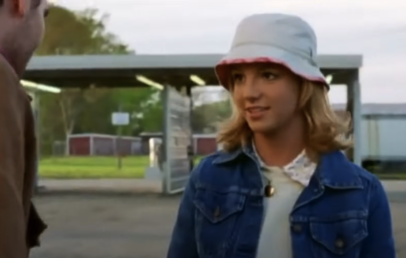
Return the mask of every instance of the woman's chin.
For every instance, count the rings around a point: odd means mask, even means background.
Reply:
[[[274,124],[269,121],[255,121],[251,122],[248,122],[248,124],[253,133],[267,133],[271,132],[276,129],[275,128]]]

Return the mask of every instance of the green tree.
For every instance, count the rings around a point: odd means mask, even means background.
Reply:
[[[115,111],[119,102],[123,104],[128,111],[133,112],[141,109],[142,103],[148,101],[153,93],[149,88],[138,91],[133,89],[126,89],[115,91],[89,87],[85,89],[79,89],[72,85],[72,89],[65,89],[59,94],[42,93],[41,100],[41,138],[47,152],[52,149],[52,143],[56,140],[63,140],[68,135],[75,132],[95,132],[112,133],[116,130],[111,125],[110,118],[111,112]],[[134,53],[124,44],[119,41],[115,35],[107,32],[106,27],[107,15],[100,15],[96,9],[88,9],[78,12],[74,12],[60,6],[55,5],[50,8],[50,13],[46,21],[47,28],[42,45],[36,50],[36,55],[70,55],[93,54],[129,54]],[[139,107],[131,103],[138,103]]]
[[[215,133],[217,130],[219,124],[224,121],[230,116],[232,111],[230,101],[226,100],[207,104],[205,104],[195,107],[192,112],[192,128],[194,132],[201,133]]]
[[[36,52],[37,55],[70,55],[93,54],[126,54],[131,52],[127,46],[119,41],[114,34],[107,32],[105,25],[108,15],[102,15],[98,19],[99,13],[96,9],[89,9],[79,12],[74,12],[63,7],[55,5],[50,7],[50,13],[46,20],[46,31],[43,42]]]
[[[131,118],[130,125],[122,128],[122,133],[126,135],[138,135],[141,131],[156,130],[160,131],[162,128],[162,105],[160,99],[158,98],[159,92],[152,88],[138,88],[136,89],[132,88],[128,89],[124,88],[118,88],[113,91],[109,90],[104,90],[110,94],[106,94],[102,97],[99,97],[95,102],[87,101],[86,112],[82,112],[78,119],[75,129],[75,133],[82,133],[94,131],[96,127],[98,133],[112,134],[116,134],[116,129],[111,123],[111,114],[121,109],[121,111],[130,113]]]

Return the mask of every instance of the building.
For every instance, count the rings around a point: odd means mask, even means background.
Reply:
[[[382,166],[383,163],[386,169],[392,169],[392,167],[403,171],[402,166],[406,172],[406,103],[401,104],[363,104],[361,108],[362,115],[361,130],[362,141],[361,148],[361,153],[364,167],[369,167],[377,165]],[[345,109],[345,104],[340,104],[338,105],[333,105],[334,109],[339,110]]]
[[[134,155],[141,155],[141,142],[140,138],[136,137],[119,137],[114,135],[110,135],[87,133],[89,134],[74,134],[69,136],[67,140],[68,145],[68,149],[69,155],[76,156],[113,156],[119,154],[123,156]]]

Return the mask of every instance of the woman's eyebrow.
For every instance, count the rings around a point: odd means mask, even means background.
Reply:
[[[242,70],[238,69],[231,69],[230,72],[231,74],[236,73],[242,73]]]

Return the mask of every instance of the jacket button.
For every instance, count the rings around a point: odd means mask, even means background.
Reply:
[[[218,206],[217,206],[214,211],[214,218],[219,218],[221,215],[220,207]]]
[[[338,249],[340,249],[344,248],[345,244],[344,240],[340,238],[338,238],[337,240],[336,238],[335,245]]]
[[[300,233],[302,230],[302,225],[300,224],[293,224],[292,227],[293,232],[298,233]]]

